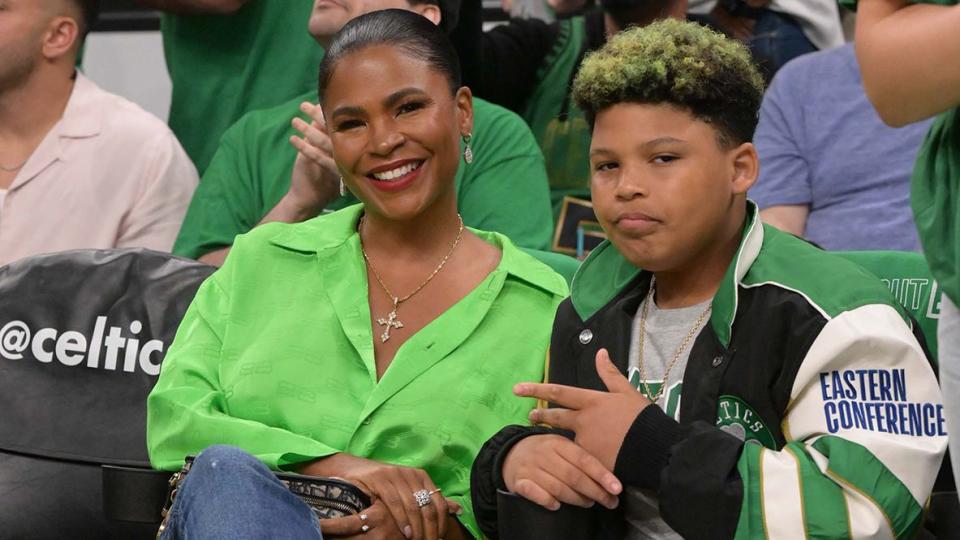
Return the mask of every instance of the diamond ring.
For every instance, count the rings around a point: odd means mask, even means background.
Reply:
[[[422,508],[432,503],[431,492],[425,489],[421,489],[413,493],[415,499],[418,507]]]
[[[424,488],[413,493],[413,495],[417,503],[418,507],[422,508],[432,503],[432,498],[431,498],[433,494],[441,492],[440,488],[428,491]]]

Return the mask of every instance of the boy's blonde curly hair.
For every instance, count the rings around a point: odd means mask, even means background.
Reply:
[[[614,36],[601,48],[585,58],[574,81],[573,96],[578,106],[584,110],[591,125],[599,111],[619,103],[669,104],[688,110],[696,117],[713,125],[717,131],[721,145],[738,145],[751,140],[756,127],[764,86],[763,80],[746,47],[738,42],[699,24],[667,18],[644,27],[628,29]]]

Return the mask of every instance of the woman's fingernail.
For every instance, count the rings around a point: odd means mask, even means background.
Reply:
[[[456,512],[456,515],[461,516],[459,515],[463,515],[464,511],[463,508],[458,508]]]
[[[402,531],[405,537],[407,538],[411,538],[412,536],[412,527],[409,525],[405,525]]]
[[[610,485],[610,490],[616,494],[620,493],[622,490],[622,485],[618,482],[611,482]]]

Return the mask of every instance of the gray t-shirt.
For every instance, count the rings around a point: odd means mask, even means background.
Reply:
[[[664,375],[679,346],[691,331],[713,299],[693,306],[675,309],[659,309],[653,301],[648,311],[645,324],[644,353],[643,362],[647,385],[642,385],[639,367],[639,337],[640,321],[644,306],[641,304],[634,319],[633,336],[629,356],[629,379],[644,395],[648,395],[647,388],[655,395],[663,384],[667,385],[656,404],[674,419],[678,417],[683,376],[696,333],[690,340],[670,370],[665,382]],[[653,491],[627,488],[624,500],[626,518],[630,526],[626,537],[631,540],[648,539],[681,539],[660,517],[658,498]],[[708,315],[700,325],[707,323]]]

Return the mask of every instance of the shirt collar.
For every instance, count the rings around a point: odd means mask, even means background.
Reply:
[[[632,284],[643,271],[629,263],[609,241],[605,241],[594,249],[578,270],[571,285],[571,294],[573,305],[581,319],[585,321],[606,306],[627,287]],[[726,347],[729,343],[734,318],[737,310],[739,285],[759,255],[763,244],[764,232],[756,204],[748,199],[746,219],[739,247],[724,276],[713,302],[713,310],[710,322],[720,342]]]
[[[321,253],[343,246],[349,238],[357,234],[358,223],[363,213],[363,204],[356,204],[339,211],[318,217],[285,229],[270,239],[270,243],[283,248],[305,253]],[[481,231],[469,228],[474,234],[501,249],[502,255],[497,269],[505,271],[514,277],[556,295],[566,295],[565,281],[547,266],[520,250],[504,235],[493,232]]]
[[[102,92],[97,86],[77,70],[74,86],[63,115],[57,127],[60,137],[73,138],[83,138],[96,136],[101,132],[103,108],[95,102]]]

